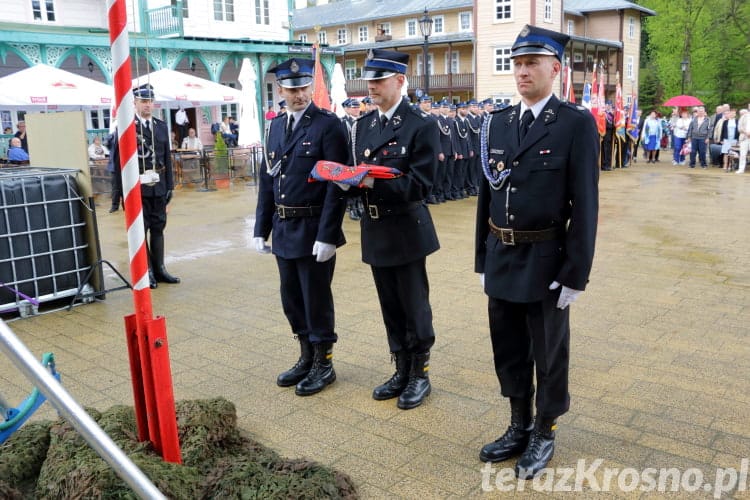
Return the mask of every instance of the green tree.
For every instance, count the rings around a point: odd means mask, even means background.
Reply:
[[[685,77],[685,93],[697,96],[709,106],[724,102],[744,106],[750,99],[750,66],[747,62],[750,57],[750,3],[746,0],[644,0],[639,3],[655,11],[656,16],[646,18],[644,25],[646,43],[643,62],[653,68],[657,80],[663,85],[665,98],[681,93],[682,79],[681,61],[688,61]]]
[[[640,72],[639,93],[639,108],[645,113],[658,106],[664,101],[664,91],[652,64]]]

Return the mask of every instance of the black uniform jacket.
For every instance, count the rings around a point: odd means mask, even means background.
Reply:
[[[319,241],[340,246],[345,243],[342,227],[345,205],[342,191],[331,182],[308,182],[309,174],[318,160],[327,160],[343,163],[347,161],[347,132],[345,126],[336,115],[311,103],[303,114],[289,141],[284,141],[288,114],[282,114],[271,122],[261,169],[254,236],[267,239],[273,230],[272,252],[276,255],[289,260],[311,255],[314,242]],[[280,219],[278,205],[289,207],[314,207],[318,215]],[[268,169],[279,163],[280,169],[276,176],[269,175]]]
[[[136,158],[139,166],[139,173],[143,173],[145,169],[154,169],[159,173],[160,181],[152,186],[141,184],[141,193],[143,197],[164,197],[167,192],[174,189],[174,180],[171,162],[169,131],[165,122],[152,116],[151,120],[153,131],[142,130],[141,124],[138,118],[134,118],[137,148]],[[111,150],[115,179],[119,189],[122,193],[121,177],[120,156],[117,131],[113,137],[114,146]]]
[[[535,302],[544,297],[552,280],[573,289],[585,290],[593,260],[598,212],[598,175],[599,137],[590,111],[560,101],[553,95],[527,132],[523,142],[519,145],[520,105],[492,113],[487,144],[481,144],[492,168],[511,168],[511,173],[499,190],[494,189],[483,179],[478,200],[476,238],[475,271],[485,274],[485,291],[489,296],[513,302]],[[557,227],[564,233],[557,239],[535,243],[521,243],[514,246],[504,245],[489,229],[488,221],[490,217],[496,226],[523,231]]]
[[[438,126],[436,121],[411,108],[406,101],[402,101],[381,133],[377,110],[361,117],[356,123],[353,134],[354,155],[357,164],[364,163],[394,167],[400,170],[404,175],[394,179],[376,179],[372,189],[362,189],[366,214],[361,220],[362,259],[367,264],[384,267],[403,265],[428,255],[439,248],[439,243],[430,213],[424,201],[431,193],[438,163],[437,156],[440,151]],[[370,204],[378,207],[379,218],[375,219],[370,216]],[[388,209],[393,215],[386,215]]]

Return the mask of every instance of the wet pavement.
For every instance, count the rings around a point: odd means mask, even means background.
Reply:
[[[272,256],[256,254],[251,244],[256,187],[238,180],[228,189],[202,193],[189,186],[178,191],[171,205],[166,240],[168,269],[184,281],[179,285],[160,285],[152,294],[155,314],[166,316],[176,399],[225,397],[236,404],[240,427],[290,458],[304,456],[341,469],[353,477],[363,498],[423,498],[500,497],[510,491],[522,496],[549,496],[566,487],[618,497],[649,496],[676,483],[678,495],[714,496],[719,485],[737,497],[750,498],[747,459],[750,455],[750,229],[750,175],[730,175],[717,168],[706,170],[638,163],[632,168],[601,173],[600,225],[591,284],[572,309],[571,410],[559,422],[554,474],[534,483],[517,483],[504,477],[513,460],[487,469],[477,458],[481,445],[501,435],[510,420],[507,403],[501,400],[493,368],[486,315],[486,300],[472,266],[476,197],[431,207],[443,248],[427,260],[437,340],[431,360],[432,395],[417,409],[402,412],[393,401],[378,402],[371,399],[371,389],[393,373],[370,269],[360,261],[359,224],[346,218],[343,226],[349,243],[338,251],[334,286],[339,340],[333,354],[338,381],[319,395],[303,398],[275,385],[276,375],[296,361],[297,348],[281,310],[276,264]],[[116,404],[133,404],[122,318],[133,312],[132,294],[125,290],[108,293],[106,300],[10,322],[11,327],[36,355],[53,351],[65,386],[81,405],[104,409]],[[123,213],[107,214],[108,200],[101,199],[98,220],[104,257],[129,277]],[[0,355],[0,392],[11,404],[28,395],[30,384]],[[108,288],[119,285],[113,272],[106,271]],[[47,404],[34,418],[55,416]],[[673,473],[660,484],[659,470],[671,468]]]

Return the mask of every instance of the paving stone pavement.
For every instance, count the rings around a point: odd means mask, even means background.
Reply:
[[[536,483],[508,481],[502,469],[515,463],[511,461],[484,470],[477,454],[482,445],[502,434],[509,421],[508,405],[499,396],[488,336],[486,300],[472,266],[476,197],[431,207],[443,248],[427,259],[436,334],[431,366],[432,394],[420,408],[401,412],[392,401],[374,402],[370,390],[393,373],[370,269],[360,261],[359,225],[347,218],[343,226],[349,243],[338,251],[334,285],[339,339],[333,356],[338,381],[319,395],[303,398],[275,385],[275,376],[296,361],[297,348],[281,310],[274,257],[256,254],[251,245],[256,189],[251,183],[235,182],[229,190],[198,192],[192,188],[179,189],[171,205],[166,237],[168,270],[183,279],[182,285],[161,285],[152,294],[155,314],[166,316],[176,399],[225,397],[236,404],[240,427],[286,456],[311,458],[351,474],[363,498],[446,498],[559,495],[553,486],[581,487],[585,496],[653,497],[648,480],[662,468],[676,468],[680,490],[669,495],[690,496],[712,497],[716,480],[729,485],[733,467],[740,485],[723,496],[750,498],[747,459],[750,455],[750,223],[750,176],[727,175],[719,169],[695,170],[665,165],[636,164],[632,168],[601,173],[600,221],[595,262],[589,286],[572,308],[571,411],[560,419],[553,474]],[[133,404],[122,319],[134,310],[130,292],[117,290],[102,301],[9,322],[12,329],[36,355],[53,351],[66,388],[80,404],[104,409],[116,404]],[[123,213],[107,214],[108,200],[100,200],[98,220],[104,257],[129,276]],[[0,355],[0,393],[10,402],[21,401],[31,385]],[[592,468],[590,474],[564,481],[565,468]],[[34,418],[53,418],[55,413],[47,404]],[[106,272],[108,287],[117,285],[114,273]],[[609,493],[602,493],[610,467]]]

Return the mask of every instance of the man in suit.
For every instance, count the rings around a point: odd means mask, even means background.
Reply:
[[[276,258],[280,276],[282,308],[300,345],[300,357],[294,366],[277,377],[277,385],[282,387],[295,386],[295,393],[300,396],[308,396],[319,392],[336,380],[332,362],[333,344],[338,340],[334,328],[334,307],[331,286],[335,265],[335,249],[346,242],[341,228],[345,207],[342,191],[332,183],[322,182],[308,183],[309,174],[318,160],[329,160],[345,164],[347,160],[347,129],[335,114],[317,107],[312,100],[313,60],[292,58],[271,69],[275,75],[279,93],[286,101],[287,111],[274,118],[270,126],[261,171],[254,232],[254,245],[261,254],[270,252],[265,242],[273,232],[272,251]]]
[[[597,224],[599,136],[592,116],[585,108],[562,102],[552,93],[553,83],[561,68],[561,59],[568,35],[527,25],[518,36],[511,50],[516,86],[522,98],[520,104],[492,113],[480,146],[482,169],[486,181],[482,183],[478,201],[475,270],[480,274],[485,293],[489,296],[488,312],[495,367],[503,396],[510,399],[511,425],[501,437],[483,447],[480,453],[481,461],[498,462],[520,455],[515,467],[518,478],[530,479],[546,467],[554,452],[556,418],[569,410],[568,376],[569,348],[569,305],[585,288],[592,264]],[[534,369],[538,386],[536,394],[536,419],[534,415]]]
[[[434,119],[414,109],[401,97],[409,56],[405,53],[372,48],[366,59],[362,79],[367,80],[369,96],[377,108],[361,117],[353,127],[354,159],[356,164],[364,163],[394,167],[404,174],[394,179],[370,179],[370,187],[361,189],[366,212],[361,221],[362,260],[371,266],[387,334],[389,347],[396,364],[396,372],[389,380],[374,389],[373,398],[380,401],[398,397],[398,408],[407,409],[419,406],[432,390],[428,375],[430,353],[435,337],[429,300],[429,286],[426,268],[426,256],[439,249],[437,235],[425,200],[430,196],[437,169],[439,146],[439,130]]]
[[[167,205],[171,201],[174,187],[169,134],[166,123],[152,115],[154,92],[151,84],[145,84],[133,90],[136,115],[134,121],[137,145],[137,158],[140,176],[143,217],[148,240],[150,288],[156,288],[159,282],[174,284],[180,283],[180,279],[170,274],[166,269],[164,263],[165,248],[164,243],[164,231],[167,220]],[[115,134],[111,151],[114,173],[115,192],[122,193],[121,169],[117,134]]]

